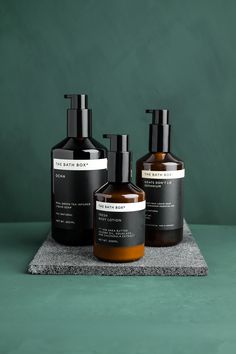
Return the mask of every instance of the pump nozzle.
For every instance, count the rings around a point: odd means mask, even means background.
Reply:
[[[156,109],[151,109],[153,110],[146,110],[146,113],[151,113],[152,115],[152,124],[158,124],[163,125],[168,124],[169,120],[169,110],[165,109],[160,110]]]
[[[64,98],[69,99],[71,99],[71,105],[70,109],[87,109],[88,107],[88,96],[85,94],[66,94],[65,93]]]
[[[69,137],[90,137],[92,133],[92,111],[88,107],[88,99],[86,94],[65,94],[63,98],[70,99],[70,107],[67,111],[67,131]]]
[[[149,137],[149,148],[150,152],[168,152],[170,147],[170,135],[169,114],[169,110],[163,109],[164,110],[153,109],[151,110],[146,110],[146,113],[151,113],[152,115],[152,124],[150,124]]]
[[[110,139],[110,149],[108,152],[108,181],[113,182],[126,183],[130,181],[131,177],[131,153],[128,149],[128,140],[129,136],[127,135],[104,134],[103,137]]]

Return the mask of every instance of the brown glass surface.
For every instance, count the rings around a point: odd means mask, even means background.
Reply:
[[[113,203],[127,203],[140,202],[145,200],[145,193],[139,188],[130,182],[128,183],[108,183],[102,187],[96,192],[94,196],[96,205],[96,201],[106,202]],[[94,238],[94,255],[98,258],[102,260],[113,262],[127,262],[134,261],[144,256],[144,244],[139,245],[135,246],[125,247],[114,247],[96,244],[95,237]]]
[[[138,186],[142,186],[142,170],[165,171],[171,171],[180,170],[184,168],[184,163],[180,160],[170,153],[166,152],[157,152],[155,153],[149,153],[137,161],[136,167],[137,169],[136,181]],[[146,230],[145,243],[148,246],[166,247],[175,245],[182,241],[183,235],[183,228],[178,229],[174,230],[159,230],[156,228],[146,226]]]

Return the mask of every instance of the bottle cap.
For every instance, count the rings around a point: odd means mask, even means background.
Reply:
[[[65,94],[64,97],[71,100],[71,105],[69,109],[67,109],[67,133],[68,137],[90,137],[92,134],[92,110],[88,109],[88,99],[87,95],[83,94]]]
[[[128,145],[129,135],[124,135],[106,134],[102,137],[110,139],[110,149],[108,152],[108,182],[129,182],[131,178],[131,153],[128,149]]]
[[[170,130],[171,126],[169,124],[169,110],[163,109],[161,110],[154,109],[150,110],[146,110],[146,113],[151,113],[152,115],[152,124],[150,124],[149,135],[149,148],[150,152],[169,152],[170,148]]]

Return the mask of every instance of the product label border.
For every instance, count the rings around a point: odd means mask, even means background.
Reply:
[[[102,211],[105,212],[133,212],[143,210],[145,210],[146,206],[146,201],[137,202],[127,203],[113,203],[96,201],[96,210]]]
[[[142,178],[145,179],[173,179],[184,178],[185,176],[185,169],[180,169],[182,170],[168,171],[164,171],[146,170],[142,170]]]
[[[56,170],[78,171],[85,171],[100,170],[107,169],[107,158],[99,159],[95,159],[87,160],[89,159],[84,160],[78,159],[62,159],[54,158],[53,161],[53,169]]]

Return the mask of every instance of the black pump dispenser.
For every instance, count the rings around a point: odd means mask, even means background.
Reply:
[[[92,110],[88,109],[88,99],[87,95],[83,94],[65,94],[64,97],[71,100],[71,107],[67,111],[67,133],[68,137],[91,137],[92,133]]]
[[[170,130],[171,126],[169,124],[169,110],[158,110],[152,109],[154,110],[146,110],[146,113],[152,113],[152,124],[150,124],[149,137],[149,148],[150,152],[169,152],[170,148]]]
[[[108,182],[123,182],[121,183],[129,182],[131,178],[131,153],[128,149],[128,135],[103,134],[103,138],[110,138],[110,149],[108,152]]]

